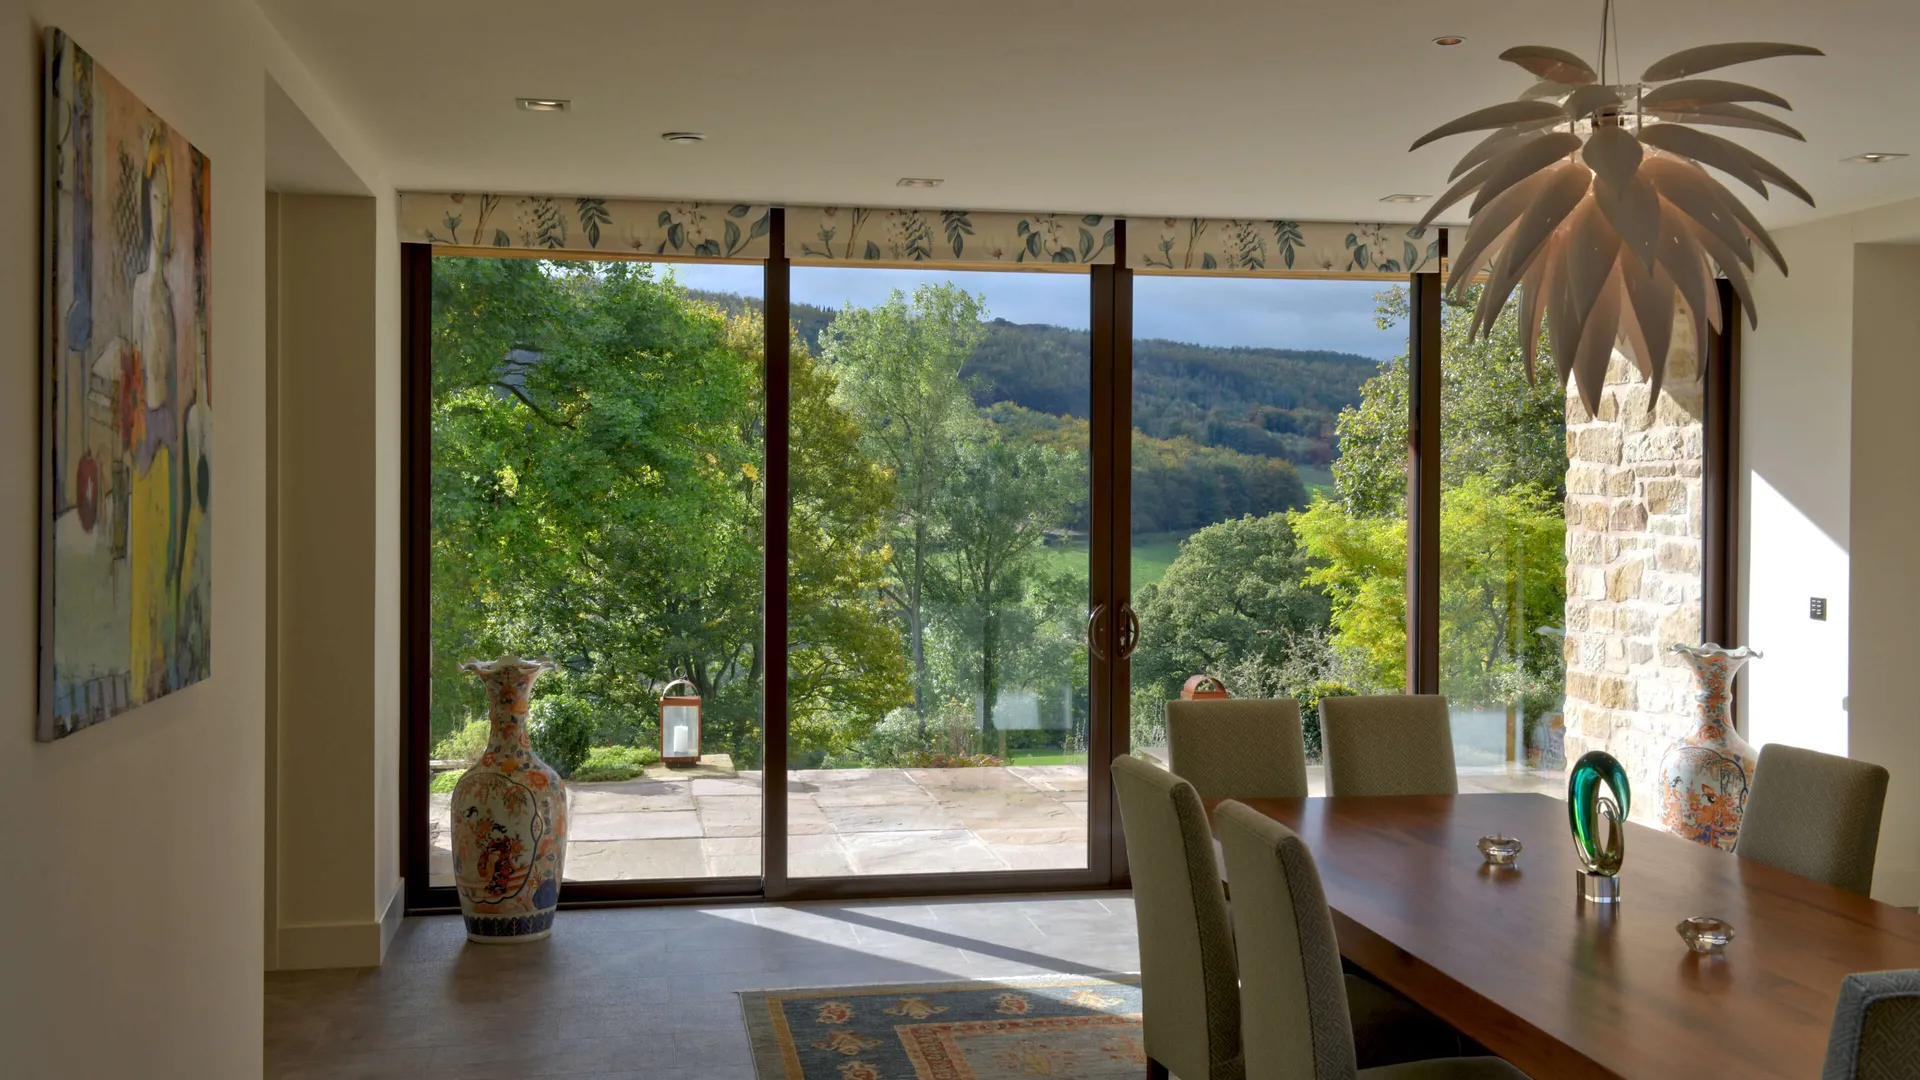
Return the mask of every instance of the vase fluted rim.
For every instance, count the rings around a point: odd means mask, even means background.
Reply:
[[[1713,642],[1706,642],[1699,645],[1673,644],[1671,651],[1697,658],[1723,657],[1735,659],[1763,658],[1763,652],[1749,646],[1725,647]]]
[[[472,673],[485,675],[506,671],[530,670],[549,671],[557,667],[552,660],[545,657],[525,658],[512,654],[504,654],[494,660],[469,660],[460,664],[460,669]]]

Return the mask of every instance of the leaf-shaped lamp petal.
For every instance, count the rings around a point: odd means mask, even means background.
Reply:
[[[1606,752],[1595,750],[1581,756],[1570,773],[1568,803],[1571,827],[1578,856],[1587,873],[1609,876],[1617,875],[1624,858],[1624,824],[1630,809],[1630,793],[1626,774],[1618,760]],[[1608,799],[1600,795],[1599,788],[1604,781],[1612,797]],[[1607,819],[1606,836],[1601,833],[1603,816]]]

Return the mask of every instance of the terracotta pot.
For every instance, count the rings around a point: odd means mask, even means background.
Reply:
[[[1672,650],[1689,659],[1698,680],[1698,713],[1694,730],[1671,746],[1662,759],[1660,780],[1661,822],[1669,831],[1701,844],[1731,851],[1737,839],[1758,754],[1733,728],[1730,710],[1730,681],[1747,661],[1763,654],[1744,646],[1733,650],[1709,643],[1698,646],[1675,645]]]
[[[456,783],[451,800],[454,874],[469,941],[509,944],[545,938],[551,932],[563,870],[567,829],[567,802],[562,778],[532,752],[527,726],[530,690],[535,679],[553,666],[549,661],[502,657],[496,661],[461,664],[485,683],[490,707],[490,739],[483,755]]]

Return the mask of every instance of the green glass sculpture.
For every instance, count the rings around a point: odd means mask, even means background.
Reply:
[[[1582,756],[1571,770],[1568,797],[1568,807],[1576,850],[1585,871],[1589,874],[1612,877],[1618,874],[1624,859],[1624,825],[1630,806],[1629,786],[1623,767],[1611,754],[1595,750]],[[1600,820],[1604,817],[1609,823],[1604,841],[1600,834]],[[1599,783],[1604,780],[1612,797],[1599,794]]]

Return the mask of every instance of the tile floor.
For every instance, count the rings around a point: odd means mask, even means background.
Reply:
[[[751,989],[1137,971],[1138,961],[1132,900],[1123,892],[943,900],[605,909],[562,912],[550,940],[522,946],[468,945],[456,915],[406,919],[382,968],[267,974],[265,1003],[266,1075],[283,1080],[373,1078],[417,1080],[568,1076],[589,1080],[753,1080],[736,991]]]

